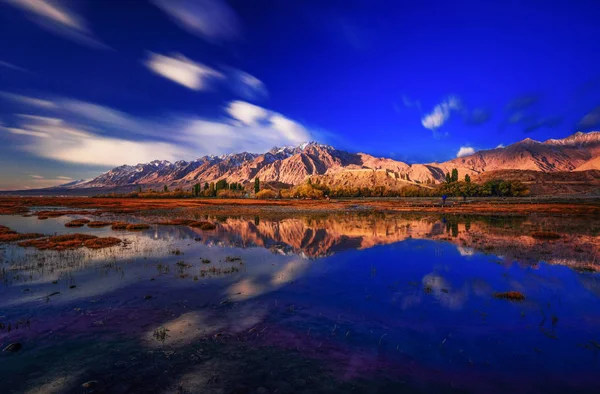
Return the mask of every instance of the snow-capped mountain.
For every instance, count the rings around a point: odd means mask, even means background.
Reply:
[[[354,153],[338,150],[331,146],[312,142],[304,143],[298,146],[275,147],[266,153],[256,154],[245,152],[214,156],[206,156],[190,162],[184,161],[171,162],[158,160],[133,166],[125,165],[113,169],[90,181],[67,186],[73,188],[105,188],[136,185],[164,185],[187,188],[196,183],[214,182],[224,178],[229,182],[249,182],[258,177],[264,182],[278,182],[294,185],[302,183],[310,176],[327,175],[331,181],[349,185],[358,180],[377,182],[372,174],[376,172],[384,174],[384,182],[436,183],[443,182],[446,173],[457,167],[462,177],[466,174],[476,176],[486,172],[501,170],[523,170],[547,172],[581,171],[598,168],[600,153],[600,132],[583,133],[579,132],[563,139],[553,139],[543,142],[526,139],[506,147],[479,151],[471,155],[441,163],[419,164],[409,164],[386,158],[379,158],[363,153]]]

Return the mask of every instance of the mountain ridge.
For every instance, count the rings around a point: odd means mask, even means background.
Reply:
[[[507,146],[478,151],[470,155],[438,163],[411,164],[384,157],[378,157],[362,152],[354,153],[338,150],[331,146],[313,141],[296,146],[275,147],[262,154],[245,152],[220,155],[207,155],[192,161],[179,160],[173,163],[163,160],[116,167],[89,181],[73,185],[68,188],[93,188],[129,186],[153,187],[163,185],[174,187],[189,188],[197,183],[215,182],[224,178],[228,182],[248,183],[258,177],[262,182],[276,182],[291,185],[301,184],[311,177],[327,177],[333,181],[344,178],[342,184],[350,184],[356,179],[364,178],[366,182],[379,182],[377,178],[400,187],[406,184],[433,184],[445,182],[445,174],[456,168],[461,176],[477,176],[486,172],[502,170],[523,170],[549,173],[558,172],[582,171],[598,168],[600,153],[600,132],[579,132],[562,139],[552,139],[542,142],[528,138]],[[384,175],[374,176],[379,172]]]

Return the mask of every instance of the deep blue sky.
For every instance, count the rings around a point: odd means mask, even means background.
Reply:
[[[543,140],[594,129],[598,125],[582,119],[600,105],[600,2],[594,1],[419,1],[169,0],[34,0],[0,0],[0,188],[48,186],[74,178],[90,178],[116,165],[156,159],[193,159],[209,153],[218,154],[246,150],[260,153],[274,145],[295,144],[309,138],[351,151],[361,151],[413,163],[453,159],[461,148],[486,149],[528,138]]]

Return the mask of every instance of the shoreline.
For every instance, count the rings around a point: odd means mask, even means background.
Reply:
[[[600,197],[558,197],[492,198],[470,198],[465,201],[461,198],[448,198],[444,206],[439,198],[351,198],[323,200],[282,199],[278,200],[234,199],[201,198],[169,199],[117,198],[63,197],[0,197],[0,214],[12,214],[27,213],[33,207],[54,207],[93,209],[108,213],[145,213],[158,210],[178,210],[193,209],[213,214],[275,216],[343,213],[348,212],[419,213],[465,214],[482,215],[524,215],[535,214],[584,215],[600,216]]]

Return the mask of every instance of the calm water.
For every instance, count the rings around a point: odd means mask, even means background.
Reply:
[[[82,249],[68,252],[38,251],[9,244],[0,245],[0,344],[22,343],[19,353],[0,352],[0,393],[108,392],[174,393],[189,392],[215,393],[460,392],[599,392],[600,388],[600,279],[599,274],[574,270],[569,265],[589,259],[598,234],[580,234],[580,244],[570,247],[564,242],[543,243],[513,234],[514,229],[528,227],[528,220],[512,219],[490,225],[490,219],[453,221],[449,218],[363,217],[322,217],[318,219],[291,219],[274,222],[258,219],[222,218],[216,231],[204,232],[183,226],[159,226],[137,233],[85,228],[64,228],[64,223],[76,216],[41,221],[34,217],[0,216],[0,223],[20,232],[64,233],[84,232],[102,236],[116,236],[127,241],[124,245],[97,251]],[[494,292],[518,290],[528,297],[521,303],[493,298]]]

